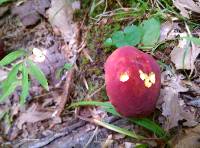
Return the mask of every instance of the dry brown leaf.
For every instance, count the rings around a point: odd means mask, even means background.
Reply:
[[[179,40],[179,42],[178,46],[173,49],[170,55],[171,59],[171,60],[175,65],[176,69],[182,69],[193,70],[194,68],[194,63],[196,59],[200,52],[200,47],[199,47],[195,45],[192,47],[190,43],[185,39],[181,39],[183,40]],[[186,33],[182,33],[181,35],[180,33],[181,37],[187,36],[187,34]]]
[[[199,139],[200,135],[200,125],[197,126],[197,127],[190,129],[186,130],[185,134],[178,135],[172,140],[174,144],[173,143],[173,148],[198,148],[200,147],[200,143]]]
[[[184,102],[179,96],[179,92],[185,92],[189,89],[185,88],[181,82],[181,78],[182,76],[173,74],[175,75],[169,74],[171,73],[167,71],[162,73],[162,84],[166,85],[165,86],[161,91],[159,100],[160,102],[160,107],[159,105],[156,107],[161,108],[162,112],[162,115],[166,117],[166,119],[164,127],[168,130],[174,127],[178,126],[178,122],[182,120],[186,120],[183,124],[183,125],[188,126],[193,126],[197,124],[193,113],[186,109],[186,106]]]
[[[15,7],[12,9],[12,13],[15,15],[18,15],[20,19],[25,26],[35,25],[40,19],[41,16],[45,16],[45,11],[50,5],[50,1],[48,0],[30,0],[23,3],[23,4],[17,7]]]
[[[49,15],[49,20],[52,26],[52,27],[57,28],[62,34],[62,38],[63,36],[66,42],[70,42],[73,37],[75,38],[75,33],[74,33],[76,28],[74,24],[73,22],[72,24],[73,11],[72,6],[69,1],[70,0],[53,0],[51,1],[51,5],[52,7],[47,11],[48,17]]]
[[[195,2],[192,0],[173,0],[173,2],[176,8],[178,8],[180,10],[180,14],[184,16],[185,17],[189,18],[191,11],[198,13],[200,13],[200,8],[199,3]]]
[[[49,18],[49,21],[54,31],[55,29],[57,33],[60,32],[62,37],[63,38],[65,43],[61,48],[61,49],[63,52],[65,57],[69,62],[69,63],[73,65],[75,63],[76,59],[77,52],[78,46],[77,35],[78,37],[78,26],[77,24],[73,22],[73,9],[72,2],[69,0],[51,0],[51,7],[48,11],[47,13]],[[67,72],[66,80],[64,88],[64,91],[61,98],[60,105],[59,103],[58,108],[55,112],[56,117],[60,116],[64,108],[65,104],[68,100],[69,95],[70,83],[72,81],[73,77],[74,69],[72,68],[71,70]]]
[[[169,40],[173,39],[178,35],[179,35],[178,31],[180,30],[180,26],[179,28],[178,23],[175,23],[171,21],[167,21],[165,22],[161,25],[160,34],[160,42],[167,40]]]
[[[102,148],[110,148],[113,143],[112,136],[113,135],[108,135],[108,136],[105,142],[102,143]]]
[[[51,118],[53,113],[48,111],[44,112],[40,111],[37,110],[37,107],[34,103],[33,105],[29,107],[27,111],[26,111],[20,115],[17,121],[17,127],[20,129],[22,129],[22,125],[25,123],[30,122],[28,123],[33,123],[41,121],[48,119],[50,119]]]

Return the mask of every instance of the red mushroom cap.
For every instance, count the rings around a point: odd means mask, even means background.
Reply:
[[[160,72],[160,68],[156,61],[153,58],[153,57],[141,51],[134,47],[129,46],[125,46],[117,49],[109,56],[105,64],[105,77],[106,89],[109,99],[119,113],[127,117],[142,117],[150,115],[154,111],[157,100],[160,90],[161,85]]]

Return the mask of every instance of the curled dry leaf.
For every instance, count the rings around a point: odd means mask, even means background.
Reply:
[[[173,2],[176,8],[180,10],[180,14],[184,16],[185,17],[189,18],[190,16],[191,11],[198,13],[200,13],[200,8],[199,4],[200,4],[199,2],[194,2],[194,0],[173,0]]]
[[[39,111],[36,109],[38,108],[37,105],[33,104],[33,105],[29,107],[29,109],[20,115],[17,121],[17,127],[20,129],[22,129],[22,125],[25,123],[30,122],[28,123],[33,123],[46,120],[46,119],[50,119],[51,118],[53,113],[48,111],[45,112]]]
[[[197,126],[197,127],[190,129],[186,130],[184,134],[179,134],[173,138],[172,142],[174,146],[173,148],[199,148],[200,144],[199,138],[200,136],[200,125]]]
[[[192,46],[189,41],[188,41],[185,39],[181,39],[180,41],[179,39],[179,43],[178,46],[173,49],[170,55],[171,59],[172,62],[174,63],[177,70],[179,69],[183,69],[192,70],[194,69],[194,64],[196,59],[200,52],[200,47],[196,45]],[[187,36],[187,33],[184,33],[180,34],[181,37],[183,37]]]
[[[178,24],[179,23],[176,23],[171,21],[167,21],[162,24],[161,25],[160,33],[160,37],[159,41],[162,42],[162,41],[174,39],[175,37],[179,35],[179,32],[181,29]]]
[[[185,120],[185,122],[183,124],[183,125],[188,126],[193,126],[197,124],[196,120],[195,122],[194,112],[193,114],[190,110],[186,109],[186,106],[184,102],[179,96],[179,92],[185,92],[189,90],[181,83],[181,80],[182,76],[180,75],[173,75],[168,71],[166,71],[162,73],[162,79],[163,83],[161,83],[165,86],[161,91],[159,101],[161,103],[156,106],[162,110],[162,115],[166,117],[166,119],[164,127],[168,130],[174,127],[178,126],[178,122],[181,121]]]

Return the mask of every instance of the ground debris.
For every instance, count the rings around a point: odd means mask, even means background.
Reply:
[[[200,9],[199,2],[197,2],[193,0],[187,1],[189,0],[173,0],[174,5],[180,10],[181,15],[183,15],[185,17],[189,18],[191,13],[191,11],[193,11],[197,13],[200,13]]]
[[[199,148],[200,144],[199,138],[200,136],[200,126],[199,124],[194,128],[185,130],[184,132],[183,130],[181,134],[181,132],[175,136],[172,140],[173,148]]]
[[[159,41],[161,42],[174,39],[179,35],[179,32],[181,29],[178,23],[176,22],[171,21],[167,21],[161,24],[160,37]]]
[[[186,103],[189,105],[191,105],[195,107],[200,107],[200,99],[196,99],[192,100]]]
[[[195,126],[197,123],[195,119],[195,112],[192,112],[190,109],[186,108],[186,105],[180,96],[179,93],[182,92],[186,92],[189,90],[182,82],[183,76],[181,75],[172,74],[170,71],[166,71],[162,73],[162,83],[164,86],[163,90],[162,88],[161,91],[161,92],[157,107],[161,109],[162,111],[162,115],[166,117],[166,121],[164,123],[164,128],[168,130],[179,125],[179,121],[181,121],[185,120],[185,122],[183,122],[183,125],[191,127],[191,126]]]
[[[37,108],[36,104],[33,104],[33,105],[29,107],[27,111],[26,111],[20,115],[17,121],[17,127],[20,129],[22,129],[22,125],[25,123],[30,122],[28,123],[33,123],[41,121],[48,119],[50,119],[51,118],[53,113],[48,111],[39,111],[37,110],[38,106]]]
[[[195,66],[194,65],[196,59],[200,52],[200,48],[199,46],[190,44],[190,42],[185,39],[180,39],[179,42],[178,46],[173,49],[170,55],[171,57],[171,61],[174,63],[177,70],[182,69],[193,70]],[[187,33],[181,33],[180,36],[182,37],[186,37],[187,35]]]
[[[48,0],[30,0],[25,2],[19,6],[14,7],[12,10],[12,14],[14,15],[18,15],[20,19],[23,24],[23,25],[27,26],[34,25],[39,21],[41,16],[45,16],[45,10],[50,7],[50,1]]]

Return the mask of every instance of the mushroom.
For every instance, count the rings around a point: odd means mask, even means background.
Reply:
[[[142,117],[150,115],[154,111],[159,94],[161,85],[160,70],[159,66],[156,61],[153,57],[141,51],[134,47],[129,46],[125,46],[117,49],[108,57],[104,66],[105,70],[105,77],[106,89],[109,99],[112,104],[120,114],[126,117]]]

